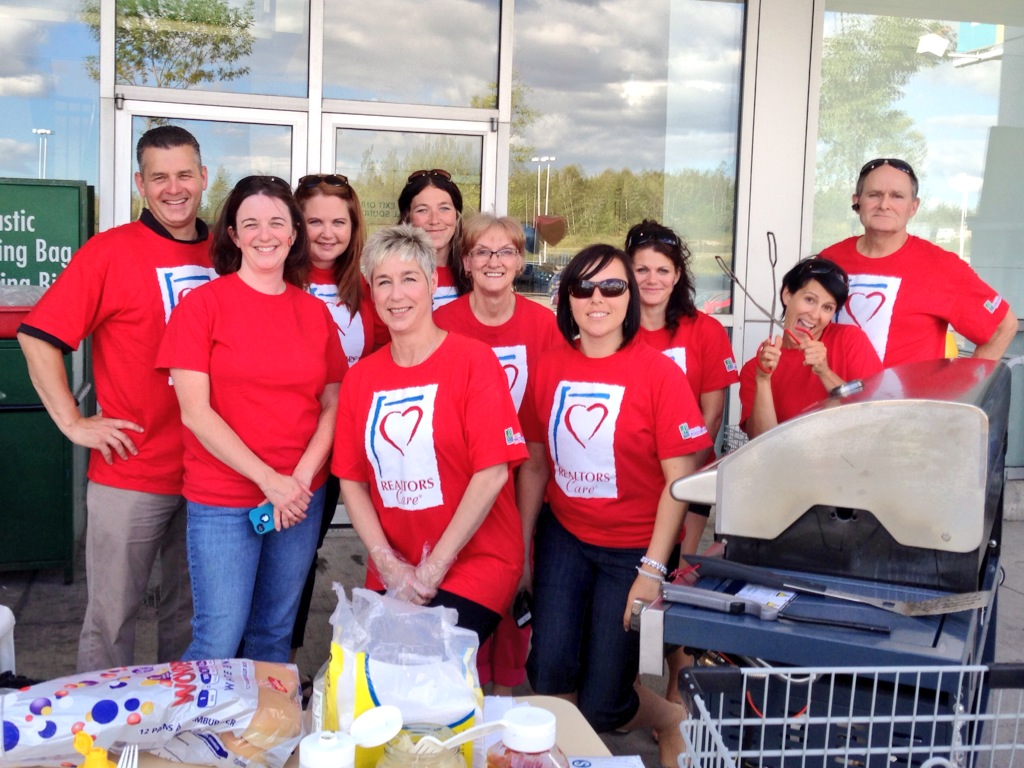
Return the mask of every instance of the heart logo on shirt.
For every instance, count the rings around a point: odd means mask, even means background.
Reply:
[[[858,326],[863,328],[865,324],[870,322],[885,304],[886,300],[885,294],[877,290],[869,293],[851,292],[847,300],[846,309],[850,316]]]
[[[399,445],[400,441],[407,447],[415,435],[423,417],[423,410],[418,406],[411,406],[402,412],[394,411],[387,414],[382,418],[380,428],[381,434],[385,441],[394,447],[404,457],[403,447]],[[407,434],[409,436],[403,440],[403,436]]]
[[[509,384],[509,390],[512,391],[518,379],[519,374],[519,370],[517,366],[509,364],[503,365]]]
[[[603,403],[595,403],[589,406],[578,404],[569,407],[566,412],[565,419],[567,430],[582,447],[587,448],[586,444],[580,435],[585,435],[588,442],[592,439],[607,417],[609,412],[608,408]]]

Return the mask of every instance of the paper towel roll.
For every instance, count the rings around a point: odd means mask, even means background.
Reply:
[[[355,742],[351,736],[343,732],[323,731],[304,737],[299,746],[299,760],[300,768],[353,768],[355,760]]]

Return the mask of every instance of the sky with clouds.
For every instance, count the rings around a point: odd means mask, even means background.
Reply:
[[[726,0],[516,0],[514,67],[529,90],[526,101],[539,115],[521,138],[539,154],[556,156],[555,168],[577,163],[589,175],[608,169],[735,169],[743,13],[743,4]],[[499,0],[402,0],[389,4],[386,20],[377,4],[326,2],[324,88],[326,97],[461,106],[487,92],[496,75]],[[82,70],[81,61],[98,47],[79,17],[80,0],[10,0],[0,8],[0,95],[4,117],[0,130],[0,176],[35,176],[39,144],[31,129],[42,126],[56,131],[47,144],[50,175],[95,179],[98,136],[97,87]],[[997,118],[1001,64],[996,61],[957,69],[949,62],[922,72],[911,83],[902,104],[929,140],[928,158],[922,171],[928,195],[958,202],[961,194],[951,187],[955,174],[982,175],[988,131]],[[303,0],[277,0],[272,17],[257,14],[251,75],[219,89],[298,95],[305,93],[307,3]],[[225,123],[210,136],[221,162],[266,172],[284,173],[280,165],[287,156],[288,137],[272,130],[243,134]]]

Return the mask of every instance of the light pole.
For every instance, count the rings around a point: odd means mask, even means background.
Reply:
[[[548,209],[550,185],[550,173],[551,163],[556,160],[556,156],[541,156],[531,158],[531,162],[538,162],[537,189],[537,215],[539,218],[540,212],[540,192],[541,164],[547,164],[545,190],[544,215],[548,215]],[[546,251],[547,243],[544,241],[543,250],[542,263],[546,263]],[[539,230],[535,221],[535,230],[539,237]]]
[[[47,152],[48,137],[54,132],[52,130],[43,128],[33,128],[32,133],[39,136],[38,168],[38,178],[42,179],[46,177]]]

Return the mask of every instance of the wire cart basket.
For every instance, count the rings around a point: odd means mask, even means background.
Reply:
[[[789,667],[695,667],[684,674],[684,687],[689,696],[690,717],[681,724],[685,748],[679,759],[679,768],[895,768],[914,765],[923,768],[1002,768],[1024,764],[1024,729],[1020,720],[1024,707],[1024,663],[965,666],[853,668]]]

